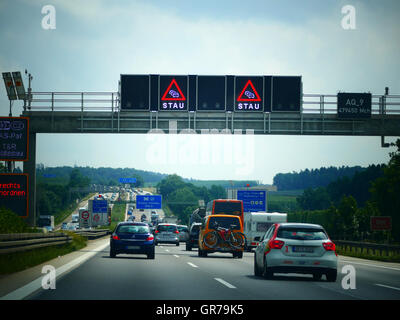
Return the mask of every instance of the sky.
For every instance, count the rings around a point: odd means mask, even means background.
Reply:
[[[400,2],[395,0],[372,1],[329,0],[277,1],[208,1],[159,0],[149,1],[64,1],[0,0],[0,71],[28,71],[33,75],[32,86],[34,92],[99,91],[117,92],[120,74],[302,75],[303,93],[335,94],[339,91],[383,93],[386,86],[392,94],[400,94],[400,66],[398,58],[400,50]],[[381,148],[380,137],[265,135],[250,136],[216,135],[80,134],[38,134],[36,161],[47,166],[127,167],[170,174],[175,173],[186,178],[204,179],[255,180],[271,184],[275,174],[331,166],[348,166],[387,163],[392,148]],[[55,29],[43,29],[42,22],[47,13],[41,11],[46,4],[55,8]],[[342,22],[346,15],[342,10],[347,4],[355,8],[355,29],[345,29]],[[3,117],[8,115],[9,105],[4,86],[0,84],[0,112]],[[13,104],[13,116],[19,116],[22,111],[21,101]],[[390,142],[396,138],[387,137],[385,141]],[[203,150],[213,150],[213,156]],[[24,76],[25,88],[29,81]]]

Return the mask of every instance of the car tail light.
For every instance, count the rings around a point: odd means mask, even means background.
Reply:
[[[117,235],[113,235],[112,238],[114,240],[120,240],[120,237]]]
[[[155,233],[159,233],[159,231],[157,230],[155,230]]]
[[[283,241],[277,240],[271,240],[269,243],[270,248],[273,249],[281,249],[283,247],[284,243]]]
[[[147,237],[146,241],[150,241],[154,240],[154,237],[155,236],[151,235]]]
[[[174,232],[174,233],[179,234],[179,231],[177,230],[175,231]]]
[[[325,242],[324,241],[323,246],[326,251],[334,251],[337,256],[337,254],[335,248],[336,250],[336,248],[334,243],[332,242]]]

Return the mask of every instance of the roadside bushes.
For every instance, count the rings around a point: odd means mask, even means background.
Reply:
[[[12,211],[1,206],[0,211],[0,232],[1,234],[10,233],[20,233],[31,232],[31,230],[23,219],[17,215]]]

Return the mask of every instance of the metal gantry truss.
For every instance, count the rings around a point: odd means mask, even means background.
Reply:
[[[31,100],[24,105],[24,110],[22,115],[30,117],[30,126],[31,132],[42,133],[144,133],[162,131],[166,133],[233,133],[244,132],[258,134],[300,135],[350,135],[373,136],[400,136],[400,95],[372,95],[372,105],[371,118],[365,119],[339,119],[337,115],[337,94],[303,94],[301,112],[272,112],[218,111],[214,112],[196,111],[133,111],[121,110],[119,106],[119,94],[115,92],[33,92]]]

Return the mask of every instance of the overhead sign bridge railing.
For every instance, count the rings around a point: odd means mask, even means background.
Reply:
[[[258,82],[242,82],[237,90],[237,100],[230,95],[210,97],[215,103],[208,103],[207,96],[198,97],[180,82],[176,81],[165,81],[165,90],[159,91],[166,94],[149,99],[149,104],[132,97],[128,100],[117,92],[33,92],[31,101],[24,100],[24,111],[22,115],[30,118],[30,131],[34,133],[132,133],[143,134],[160,130],[165,133],[186,132],[207,133],[233,133],[246,132],[246,134],[311,135],[400,136],[400,95],[375,95],[368,93],[308,94],[296,94],[293,104],[285,103],[286,95],[280,94],[278,99],[268,98],[257,89]],[[294,104],[295,110],[289,111]],[[183,97],[187,100],[177,100]],[[126,108],[133,105],[133,109]],[[141,101],[137,106],[136,101]],[[252,111],[248,106],[253,106]]]
[[[118,92],[31,92],[31,101],[25,101],[24,106],[24,111],[38,111],[57,112],[62,111],[79,112],[120,112],[134,114],[141,111],[137,110],[121,110],[120,105],[120,98]],[[338,94],[302,94],[301,107],[300,113],[307,114],[338,114],[337,105]],[[373,95],[371,103],[371,115],[400,115],[400,95]],[[205,112],[194,107],[195,110],[185,111],[179,111],[179,113],[196,112]],[[232,110],[223,110],[219,111],[212,111],[222,113],[226,112],[245,113]],[[147,111],[163,113],[169,111],[154,110],[151,108]],[[279,111],[265,112],[258,113],[279,113]]]

